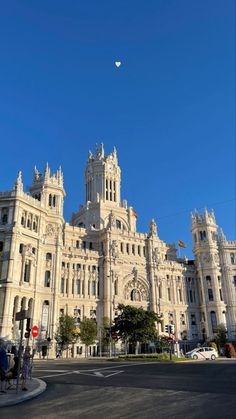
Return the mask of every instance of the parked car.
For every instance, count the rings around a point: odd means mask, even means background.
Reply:
[[[198,359],[201,360],[205,360],[209,359],[214,360],[219,356],[217,351],[214,348],[210,347],[198,347],[186,353],[185,356],[188,358]]]

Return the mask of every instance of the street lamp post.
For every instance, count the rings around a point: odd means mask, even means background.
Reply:
[[[112,246],[111,237],[111,233],[110,231],[109,244],[109,260],[110,270],[109,268],[110,284],[110,308],[109,321],[110,319],[109,326],[109,358],[111,358],[112,354],[112,338],[111,334],[112,320]]]

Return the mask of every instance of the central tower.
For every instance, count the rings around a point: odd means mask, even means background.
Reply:
[[[80,206],[78,213],[72,213],[71,224],[79,227],[100,230],[109,226],[111,222],[115,225],[117,229],[131,231],[136,231],[136,221],[137,215],[133,208],[129,207],[126,200],[121,201],[121,171],[118,163],[116,147],[110,154],[105,155],[103,144],[99,145],[101,146],[96,145],[94,154],[89,150],[85,173],[85,204]]]
[[[103,144],[99,145],[101,146],[96,146],[95,154],[94,155],[89,151],[88,159],[85,174],[86,196],[86,203],[89,202],[95,203],[96,202],[101,201],[112,204],[112,206],[120,206],[120,176],[121,172],[118,165],[117,154],[115,147],[112,153],[105,157]]]

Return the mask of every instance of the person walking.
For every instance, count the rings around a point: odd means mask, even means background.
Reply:
[[[30,352],[30,348],[31,347],[27,346],[23,355],[22,375],[22,391],[27,391],[26,385],[27,381],[30,377],[31,363],[32,356]]]
[[[0,339],[0,373],[1,389],[1,393],[6,393],[4,383],[5,385],[6,379],[6,374],[8,370],[9,366],[8,367],[8,362],[6,350],[6,342],[3,340],[5,339]]]

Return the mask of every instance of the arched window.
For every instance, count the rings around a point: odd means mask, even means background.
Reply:
[[[116,219],[116,227],[117,229],[121,229],[122,225],[120,220]]]
[[[31,298],[28,303],[28,317],[32,318],[33,312],[33,299]]]
[[[50,208],[52,205],[52,196],[53,195],[49,194],[49,201],[48,201]]]
[[[47,330],[48,326],[49,309],[49,301],[47,300],[46,299],[43,303],[42,308],[42,312],[41,327],[41,331],[43,331]]]
[[[141,301],[140,292],[138,290],[134,289],[131,291],[130,299],[131,297],[131,301]]]
[[[26,304],[27,300],[26,302],[26,297],[23,297],[21,301],[21,310],[25,310],[26,308]]]
[[[217,332],[217,320],[215,311],[211,311],[210,314],[212,329],[213,333]]]
[[[13,324],[15,321],[15,316],[18,310],[19,300],[19,296],[15,296],[14,301],[13,307],[12,320]]]
[[[54,195],[53,198],[53,207],[57,206],[56,205],[56,195]]]

